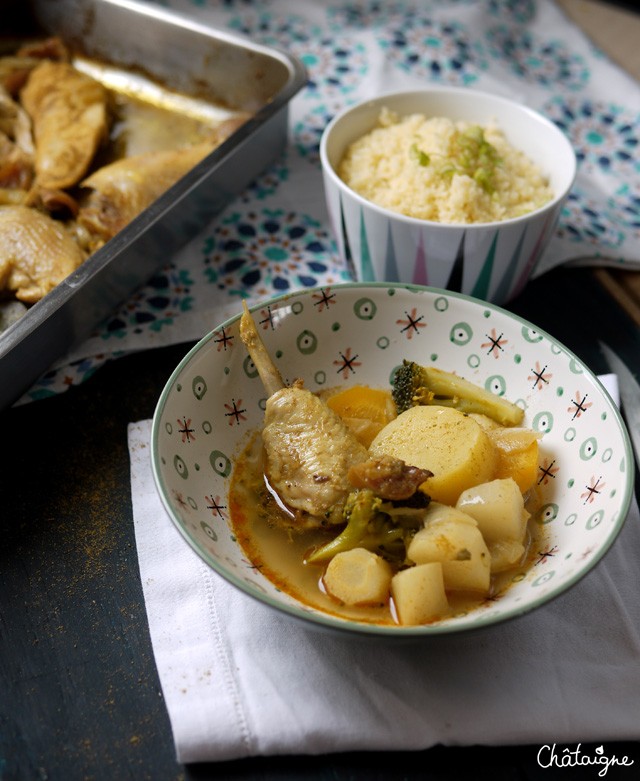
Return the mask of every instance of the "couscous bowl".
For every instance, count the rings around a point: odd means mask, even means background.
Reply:
[[[533,274],[552,236],[576,174],[576,155],[562,131],[539,113],[506,98],[464,88],[435,88],[417,91],[385,94],[344,110],[333,119],[324,131],[320,148],[326,200],[340,256],[350,265],[354,278],[360,281],[397,281],[442,287],[501,304],[516,296]]]

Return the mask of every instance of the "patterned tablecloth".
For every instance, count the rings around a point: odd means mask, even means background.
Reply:
[[[325,207],[318,151],[321,134],[330,119],[343,107],[382,92],[434,84],[464,86],[514,98],[540,111],[564,130],[576,150],[579,165],[577,178],[550,246],[535,273],[540,275],[563,262],[640,269],[640,85],[605,56],[550,0],[459,0],[455,2],[383,0],[316,2],[312,0],[168,0],[162,4],[199,20],[295,54],[308,69],[308,82],[290,105],[289,143],[282,159],[257,178],[245,192],[174,257],[166,257],[166,266],[85,341],[56,364],[23,396],[22,403],[55,394],[83,381],[106,361],[130,351],[196,340],[238,311],[241,298],[256,301],[302,287],[332,285],[349,279],[348,271],[338,258]]]

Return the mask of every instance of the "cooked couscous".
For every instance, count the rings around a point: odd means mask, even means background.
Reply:
[[[511,146],[497,125],[484,126],[440,117],[428,118],[420,113],[401,118],[389,109],[382,109],[376,128],[352,144],[338,167],[338,174],[348,186],[365,198],[385,208],[411,217],[444,223],[485,223],[517,217],[541,207],[554,196],[543,173],[520,151]]]

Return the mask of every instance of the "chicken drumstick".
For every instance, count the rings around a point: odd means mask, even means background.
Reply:
[[[271,487],[288,507],[294,510],[301,526],[307,527],[339,524],[343,522],[342,509],[344,501],[351,488],[347,475],[350,467],[367,459],[368,452],[338,415],[317,396],[303,387],[299,379],[287,387],[268,353],[245,303],[240,323],[240,335],[268,394],[262,434],[265,456],[265,473]]]

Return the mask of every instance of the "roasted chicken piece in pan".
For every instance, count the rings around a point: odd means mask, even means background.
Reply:
[[[26,83],[32,71],[44,60],[64,61],[69,63],[70,59],[69,51],[61,39],[57,37],[46,38],[46,39],[30,41],[18,48],[14,54],[0,57],[0,86],[8,92],[14,99],[18,97],[21,90]]]
[[[157,151],[122,159],[98,169],[81,183],[82,188],[87,188],[88,194],[80,200],[78,223],[93,237],[91,249],[95,249],[113,237],[140,213],[214,149],[214,143],[203,143],[182,149]]]
[[[52,189],[64,189],[74,186],[86,175],[98,149],[106,139],[108,131],[107,92],[102,84],[77,70],[70,63],[45,60],[34,68],[21,92],[21,102],[32,121],[36,150],[35,160],[36,186]]]
[[[21,203],[25,200],[32,181],[32,158],[23,151],[19,146],[0,130],[0,190],[13,192],[0,193],[0,202]]]
[[[36,210],[22,205],[0,206],[0,290],[13,291],[17,299],[28,304],[34,303],[60,283],[84,261],[84,255],[63,224]]]
[[[297,381],[289,386],[285,384],[267,352],[246,305],[240,324],[241,337],[255,365],[268,395],[262,432],[265,462],[265,475],[271,487],[286,506],[294,511],[294,526],[309,528],[343,523],[342,507],[351,488],[348,478],[350,466],[366,461],[368,452],[338,415],[317,396],[305,388]]]
[[[0,85],[0,188],[26,191],[11,201],[23,200],[33,180],[34,148],[29,117],[21,106],[15,102],[6,90]],[[0,204],[5,199],[0,196]]]
[[[81,187],[87,190],[88,194],[81,198],[77,223],[93,238],[90,249],[94,250],[115,235],[218,146],[247,119],[244,115],[222,123],[212,131],[209,139],[198,144],[176,149],[154,151],[122,159],[100,168],[81,182]]]
[[[26,112],[10,95],[5,89],[0,86],[0,130],[18,146],[25,155],[33,156],[35,151],[31,129],[31,123],[29,117]]]
[[[0,58],[0,85],[10,93],[13,97],[17,97],[20,91],[24,86],[30,74],[35,67],[42,61],[36,57],[14,55]]]

